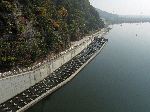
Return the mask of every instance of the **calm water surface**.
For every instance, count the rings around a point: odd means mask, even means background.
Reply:
[[[118,25],[114,25],[113,28],[106,37],[109,38],[109,41],[101,53],[89,64],[82,70],[74,80],[53,94],[49,96],[39,103],[27,111],[28,112],[150,112],[150,23],[145,23],[143,24],[123,24],[123,26]]]

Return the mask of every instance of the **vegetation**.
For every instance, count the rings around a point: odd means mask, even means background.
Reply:
[[[99,13],[100,16],[105,20],[107,24],[113,24],[128,23],[133,23],[146,22],[150,22],[150,17],[148,16],[134,16],[130,15],[132,16],[125,15],[127,16],[123,16],[115,14],[109,13],[105,11],[99,10],[101,9],[96,9]]]
[[[45,58],[46,56],[50,56],[66,49],[70,47],[71,41],[79,40],[86,34],[92,31],[97,30],[105,26],[104,25],[103,21],[99,18],[99,14],[95,10],[95,8],[91,6],[88,0],[0,0],[0,72],[2,72],[13,69],[13,67],[27,67],[31,65],[38,60]]]

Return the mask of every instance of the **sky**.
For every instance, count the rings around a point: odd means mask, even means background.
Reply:
[[[124,15],[146,15],[150,16],[150,0],[90,0],[91,4],[95,7],[105,11],[117,14]]]

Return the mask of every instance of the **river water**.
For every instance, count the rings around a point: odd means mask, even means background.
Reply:
[[[150,112],[150,23],[145,23],[141,24],[139,23],[137,24],[133,24],[113,25],[112,29],[106,36],[109,40],[109,41],[104,48],[100,54],[89,64],[78,74],[76,78],[66,85],[34,106],[30,109],[25,112]]]

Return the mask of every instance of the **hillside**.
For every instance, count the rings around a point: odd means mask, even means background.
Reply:
[[[105,11],[99,10],[101,9],[96,9],[99,13],[100,17],[101,17],[109,24],[113,24],[126,23],[130,23],[145,22],[150,22],[150,17],[149,16],[145,16],[131,15],[120,15],[109,13]]]
[[[95,8],[91,6],[88,0],[30,0],[0,0],[0,58],[0,72],[2,72],[16,68],[26,67],[30,66],[38,60],[41,60],[48,56],[50,57],[70,47],[71,41],[80,40],[84,35],[96,30],[100,29],[104,27],[103,21],[99,18],[99,14],[95,10]]]

